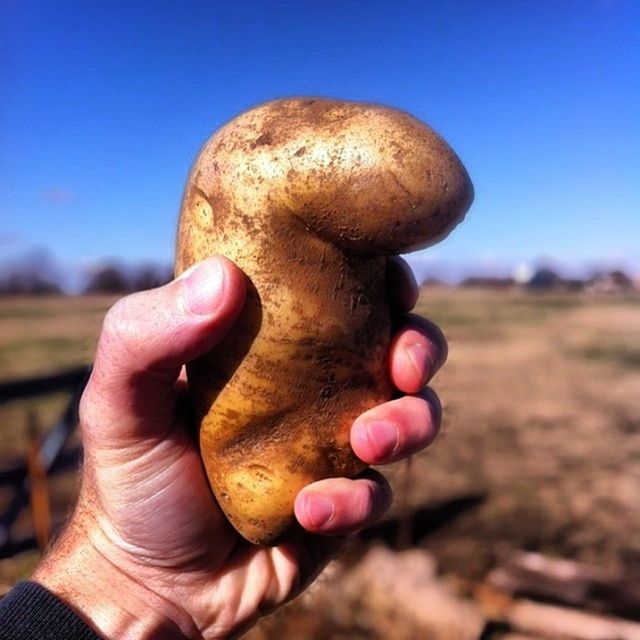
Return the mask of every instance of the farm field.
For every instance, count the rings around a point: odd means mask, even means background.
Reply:
[[[467,579],[481,579],[506,549],[523,549],[619,569],[631,575],[640,573],[640,297],[588,298],[581,294],[547,294],[436,287],[423,290],[416,310],[441,325],[450,342],[449,361],[433,382],[445,406],[443,429],[436,443],[427,451],[415,456],[409,468],[402,462],[386,470],[397,492],[392,515],[405,520],[404,541],[432,553],[442,573]],[[51,372],[91,360],[103,314],[114,300],[106,298],[0,299],[0,376],[2,380]],[[361,627],[332,629],[329,610],[313,617],[309,600],[314,594],[291,605],[290,618],[306,630],[304,638],[376,638]],[[26,402],[0,406],[0,467],[24,454]],[[0,562],[0,584],[9,584],[27,574],[38,555],[33,553]],[[279,614],[248,636],[257,640],[280,637],[287,617]],[[43,424],[52,421],[65,400],[54,397],[36,406]],[[75,485],[71,478],[53,499],[58,514],[68,512]],[[435,516],[439,505],[466,505],[445,517]]]

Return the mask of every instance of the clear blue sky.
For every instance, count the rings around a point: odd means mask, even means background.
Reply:
[[[284,1],[125,1],[3,0],[0,7],[0,260],[37,246],[49,247],[61,261],[72,265],[110,256],[130,261],[172,259],[176,216],[187,171],[201,144],[214,129],[242,110],[265,99],[287,95],[324,95],[381,102],[401,107],[430,123],[448,140],[466,164],[476,187],[476,201],[465,223],[443,244],[424,253],[415,263],[454,270],[475,263],[492,270],[546,257],[574,267],[602,262],[640,271],[640,3],[634,0],[466,0],[409,2],[364,0]]]

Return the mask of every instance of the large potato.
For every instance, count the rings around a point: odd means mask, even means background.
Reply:
[[[387,257],[431,244],[445,236],[462,217],[472,202],[473,190],[468,175],[453,151],[429,128],[406,113],[382,106],[325,99],[295,99],[272,101],[246,112],[225,125],[206,143],[194,165],[185,190],[178,235],[176,272],[180,272],[210,255],[221,254],[233,260],[249,277],[248,301],[238,322],[220,347],[188,366],[189,383],[200,428],[201,453],[214,494],[230,521],[245,538],[257,544],[273,544],[291,532],[294,499],[299,490],[312,481],[331,476],[353,476],[364,468],[351,451],[348,432],[356,415],[391,397],[386,358],[391,333],[385,279]]]

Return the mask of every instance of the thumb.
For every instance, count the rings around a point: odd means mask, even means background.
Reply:
[[[93,371],[81,403],[81,419],[86,435],[97,444],[111,446],[125,446],[129,440],[144,437],[162,438],[174,424],[176,416],[174,385],[183,364],[209,351],[221,341],[242,309],[245,296],[245,276],[232,262],[222,257],[214,257],[197,264],[170,283],[162,287],[128,296],[117,302],[106,315],[98,344]]]

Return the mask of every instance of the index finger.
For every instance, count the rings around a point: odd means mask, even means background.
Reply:
[[[418,286],[413,273],[406,261],[398,256],[394,256],[387,259],[386,282],[390,305],[393,315],[404,315],[413,309],[417,301],[419,293]]]

